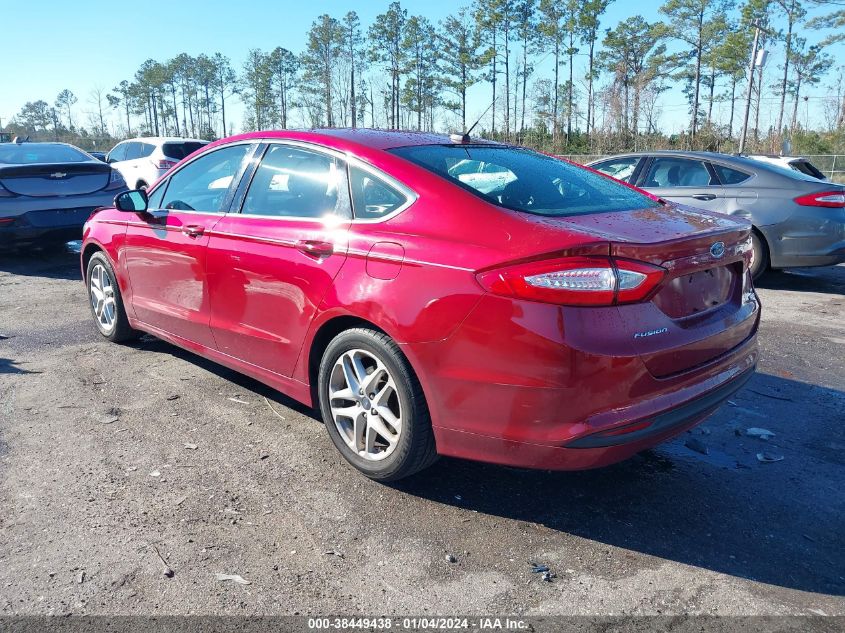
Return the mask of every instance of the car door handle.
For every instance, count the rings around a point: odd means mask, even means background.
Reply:
[[[716,199],[717,196],[714,194],[705,193],[703,194],[692,194],[692,198],[699,200],[706,201],[710,201]]]
[[[300,240],[296,242],[295,246],[298,250],[307,255],[318,258],[327,257],[333,254],[333,244],[329,242],[316,240]]]
[[[203,235],[204,231],[204,227],[199,225],[186,225],[182,227],[182,233],[190,237],[195,238]]]

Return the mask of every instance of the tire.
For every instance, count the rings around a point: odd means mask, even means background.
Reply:
[[[96,252],[89,261],[86,270],[86,287],[88,291],[89,303],[94,321],[98,329],[103,336],[113,342],[122,342],[138,338],[141,333],[130,327],[122,300],[122,295],[113,268],[108,259],[102,252]]]
[[[342,332],[330,342],[322,357],[318,374],[318,394],[321,413],[330,437],[342,456],[354,467],[369,478],[384,482],[395,481],[411,475],[431,465],[437,457],[430,417],[421,386],[409,363],[395,342],[383,333],[362,327]],[[370,386],[364,393],[353,388],[359,384]]]
[[[770,262],[768,248],[764,238],[754,229],[751,234],[752,242],[752,260],[750,268],[750,272],[753,280],[759,279],[769,268]]]
[[[145,181],[141,180],[136,183],[136,187],[135,188],[139,190],[145,190],[148,188],[148,184]]]

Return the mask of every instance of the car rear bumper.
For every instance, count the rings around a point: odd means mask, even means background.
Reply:
[[[823,208],[815,210],[815,215],[794,217],[782,223],[761,228],[769,246],[771,264],[773,268],[822,266],[834,265],[845,262],[845,210]]]
[[[668,440],[701,423],[748,381],[754,372],[757,360],[756,340],[749,342],[733,354],[718,379],[704,381],[683,391],[682,400],[675,394],[664,394],[643,403],[637,409],[653,409],[654,413],[644,415],[633,410],[611,412],[600,420],[588,420],[580,427],[584,432],[580,437],[561,443],[539,443],[486,435],[452,428],[434,427],[438,453],[442,455],[519,467],[553,470],[580,470],[604,467],[624,460],[642,451]],[[553,413],[558,419],[566,416],[566,403],[561,401]],[[612,433],[603,433],[595,428],[604,428]]]
[[[831,253],[820,255],[789,255],[781,256],[772,262],[772,268],[809,267],[832,266],[845,262],[845,243],[843,243]]]
[[[120,189],[102,190],[88,194],[59,197],[18,196],[7,198],[0,198],[0,248],[18,247],[38,242],[47,241],[78,240],[82,238],[82,227],[95,208],[112,206],[115,196],[127,190],[125,187]]]
[[[11,222],[4,222],[0,219],[0,248],[20,247],[37,243],[70,241],[81,239],[83,226],[95,208],[86,206],[67,209],[56,209],[37,211],[30,211],[13,218]]]
[[[515,466],[563,470],[594,468],[617,462],[680,433],[705,419],[750,377],[758,361],[756,334],[759,311],[748,317],[753,320],[747,337],[734,343],[712,338],[715,347],[725,346],[721,354],[664,377],[653,375],[636,351],[610,339],[618,325],[612,318],[612,309],[568,315],[564,312],[561,319],[537,319],[544,310],[553,315],[555,309],[516,301],[508,308],[506,301],[484,300],[449,339],[440,342],[403,345],[424,386],[439,454]],[[489,331],[498,332],[496,344],[490,344]]]
[[[705,418],[718,408],[721,404],[746,384],[753,374],[754,369],[750,368],[743,373],[729,379],[714,389],[656,415],[643,418],[621,427],[615,427],[609,431],[595,433],[583,436],[567,444],[566,447],[582,449],[614,447],[663,437],[683,430]]]

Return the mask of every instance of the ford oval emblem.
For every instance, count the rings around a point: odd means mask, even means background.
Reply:
[[[713,244],[710,248],[710,253],[713,257],[717,259],[723,257],[725,253],[726,249],[724,242],[718,241]]]

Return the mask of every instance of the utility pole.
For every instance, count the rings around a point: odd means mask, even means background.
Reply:
[[[762,27],[758,19],[755,19],[752,23],[755,29],[755,34],[753,42],[752,51],[749,67],[749,78],[746,99],[746,103],[743,128],[738,151],[739,154],[743,154],[745,150],[752,94],[753,88],[755,67],[757,63],[758,50],[760,33],[762,31],[770,35],[773,33]]]

